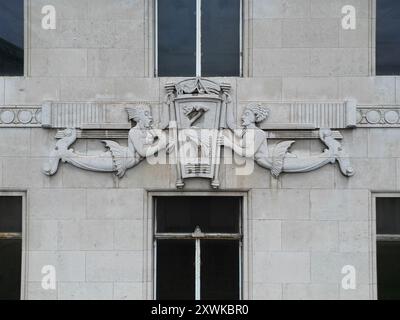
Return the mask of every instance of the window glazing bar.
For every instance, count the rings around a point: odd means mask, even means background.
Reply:
[[[196,0],[196,75],[197,77],[201,77],[202,70],[201,69],[202,52],[201,43],[201,1],[203,0]]]
[[[400,235],[396,234],[392,235],[390,234],[387,234],[383,235],[377,235],[377,237],[376,235],[377,241],[400,241]]]
[[[22,239],[22,233],[0,233],[0,239]]]
[[[200,239],[196,239],[195,250],[195,300],[197,301],[201,300],[201,244],[201,240]]]
[[[243,235],[239,234],[235,234],[213,233],[205,233],[200,235],[196,235],[192,233],[157,233],[159,234],[155,234],[155,238],[158,239],[186,239],[190,240],[197,239],[207,239],[214,240],[212,239],[219,240],[217,239],[224,240],[241,240]]]

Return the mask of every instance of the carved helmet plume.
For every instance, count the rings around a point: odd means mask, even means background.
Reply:
[[[246,110],[250,111],[255,115],[256,123],[259,123],[265,120],[269,115],[269,109],[266,107],[260,104],[252,104],[248,106],[247,105]]]
[[[127,111],[129,120],[133,120],[133,121],[137,122],[146,117],[150,116],[151,112],[150,111],[150,107],[147,105],[139,105],[132,108],[127,108],[126,111]]]

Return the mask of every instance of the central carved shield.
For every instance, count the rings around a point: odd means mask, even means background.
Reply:
[[[213,188],[218,188],[220,184],[219,180],[220,148],[218,141],[220,130],[225,127],[225,122],[226,104],[228,100],[229,85],[219,85],[211,81],[197,78],[184,81],[175,85],[167,85],[166,87],[169,97],[168,101],[169,103],[171,120],[176,122],[176,132],[175,136],[176,146],[177,168],[177,186],[181,188],[184,186],[183,180],[189,178],[206,178],[212,180],[211,184]]]

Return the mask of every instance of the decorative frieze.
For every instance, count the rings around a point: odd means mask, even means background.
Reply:
[[[76,103],[54,102],[47,102],[43,104],[43,125],[47,127],[56,128],[79,128],[83,124],[88,124],[105,123],[105,109],[106,105],[103,103]]]
[[[2,106],[0,109],[0,127],[40,127],[42,124],[42,110],[40,106]]]
[[[343,103],[292,103],[290,113],[291,123],[302,124],[307,124],[315,127],[316,128],[335,128],[339,129],[348,128],[352,128],[356,126],[356,119],[355,117],[357,101],[347,101]]]
[[[53,175],[57,172],[60,162],[66,162],[81,169],[99,172],[113,172],[121,179],[126,171],[135,167],[142,161],[149,158],[159,164],[175,164],[177,177],[176,184],[177,188],[184,188],[186,178],[205,178],[211,180],[211,186],[215,189],[220,187],[219,172],[221,161],[222,146],[239,156],[247,159],[252,163],[243,174],[252,174],[254,163],[267,170],[277,179],[281,173],[294,173],[315,171],[324,166],[337,162],[343,175],[350,177],[355,173],[349,158],[342,145],[337,139],[338,134],[325,126],[334,123],[338,126],[352,126],[353,120],[345,115],[347,108],[355,109],[355,104],[332,104],[320,112],[309,104],[300,105],[299,118],[294,119],[293,125],[306,125],[322,126],[317,132],[295,131],[285,137],[293,139],[270,144],[267,140],[280,133],[263,130],[262,125],[268,123],[271,114],[276,113],[268,107],[259,103],[248,104],[242,111],[240,126],[236,123],[229,85],[217,83],[206,79],[196,78],[165,86],[167,94],[166,105],[158,126],[154,126],[152,111],[149,105],[143,104],[124,109],[132,125],[127,135],[120,129],[118,139],[124,134],[128,142],[122,145],[115,141],[103,139],[110,138],[108,128],[117,128],[106,121],[106,113],[105,106],[100,104],[87,104],[89,113],[82,113],[77,106],[68,106],[55,104],[55,111],[50,118],[53,126],[65,126],[67,122],[72,125],[56,135],[60,137],[43,168],[45,175]],[[308,138],[316,134],[326,148],[322,153],[309,156],[298,155],[291,152],[291,147],[297,138]],[[102,137],[106,150],[96,153],[79,153],[70,148],[79,135],[94,138],[103,134],[108,136]],[[272,125],[286,124],[288,113],[281,109],[277,109],[276,119],[283,120]],[[310,112],[313,117],[302,118],[303,108],[305,113]],[[91,128],[78,132],[78,126]]]
[[[359,106],[356,113],[357,119],[357,127],[400,127],[400,106]]]
[[[319,140],[320,138],[319,130],[271,130],[266,132],[265,132],[268,139],[275,140],[293,139],[304,140]],[[93,130],[85,130],[77,129],[76,132],[77,139],[98,139],[102,140],[107,139],[120,139],[124,140],[128,138],[129,129],[115,129],[111,130],[107,129]],[[341,140],[343,139],[343,135],[338,131],[332,131],[332,135],[334,139]],[[56,135],[56,139],[65,138],[65,130],[58,130]]]

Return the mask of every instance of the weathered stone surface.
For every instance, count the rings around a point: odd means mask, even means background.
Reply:
[[[142,250],[144,246],[143,240],[145,232],[144,228],[143,221],[139,220],[119,220],[114,222],[114,250]]]
[[[372,222],[362,221],[343,221],[339,223],[339,246],[340,252],[371,252],[371,241],[370,237],[371,227]]]
[[[71,283],[64,282],[59,283],[59,299],[64,300],[111,300],[113,297],[113,283],[105,283],[99,282],[95,283],[81,282],[69,282]]]
[[[89,0],[72,0],[67,3],[62,0],[54,0],[51,4],[56,8],[57,12],[57,17],[60,19],[78,19],[76,20],[86,19],[88,11],[87,8]],[[38,25],[43,17],[41,13],[43,6],[48,5],[48,1],[44,0],[38,0],[30,4],[31,8],[32,19],[31,20],[33,24],[37,23]]]
[[[349,5],[348,1],[344,0],[310,0],[311,8],[311,17],[316,18],[338,18],[343,17],[342,10],[342,6]],[[368,18],[369,10],[369,0],[356,0],[351,2],[351,5],[355,7],[357,13],[357,17],[362,18]]]
[[[308,188],[312,189],[329,188],[333,188],[334,184],[334,177],[335,173],[339,169],[334,165],[328,165],[316,171],[312,172],[291,174],[286,174],[282,175],[281,179],[283,188],[292,188],[299,189]],[[340,170],[338,175],[341,175]]]
[[[395,77],[346,77],[340,78],[340,95],[342,99],[356,99],[359,104],[395,104]]]
[[[160,91],[160,85],[158,79],[141,78],[125,77],[116,77],[114,80],[115,93],[118,100],[125,101],[159,101],[159,100],[163,101],[163,96],[159,95],[165,93]]]
[[[42,220],[30,219],[28,225],[28,243],[29,251],[46,251],[57,250],[57,220]]]
[[[61,100],[66,101],[86,101],[107,100],[111,99],[115,97],[114,84],[113,79],[109,78],[61,78]],[[46,99],[49,100],[55,100],[53,99]]]
[[[279,76],[304,76],[310,74],[310,53],[308,49],[300,48],[286,49],[288,48],[279,48],[275,49],[253,49],[253,53],[254,77]]]
[[[20,104],[24,105],[35,104],[39,105],[45,101],[49,100],[52,101],[57,101],[60,96],[60,85],[58,79],[42,78],[37,77],[33,78],[9,77],[11,78],[5,78],[5,105],[16,105]]]
[[[105,189],[101,190],[87,190],[87,217],[90,219],[142,219],[144,213],[143,210],[144,195],[143,190],[137,189]]]
[[[83,49],[32,49],[31,53],[32,65],[31,72],[32,76],[39,77],[71,76],[82,77],[87,76],[88,72],[88,55],[87,50]]]
[[[393,158],[400,158],[400,130],[393,128],[386,128],[384,129],[375,129],[370,131],[368,137],[368,157],[373,159],[380,158],[384,158],[388,159]]]
[[[363,189],[367,188],[370,190],[395,190],[396,186],[396,178],[394,174],[396,166],[396,159],[390,158],[383,159],[352,159],[352,163],[357,173],[352,179],[347,179],[340,174],[335,172],[335,179],[337,188],[344,189]]]
[[[254,219],[270,219],[275,220],[279,219],[286,220],[286,219],[290,220],[294,219],[299,220],[308,220],[310,216],[309,209],[310,211],[309,190],[270,190],[256,189],[252,191],[252,213]]]
[[[367,221],[369,216],[369,192],[366,190],[312,190],[310,194],[311,218],[314,220],[330,220],[335,221],[339,220],[352,221]]]
[[[363,18],[359,17],[356,22],[356,30],[344,30],[343,28],[339,28],[340,33],[339,38],[340,43],[339,44],[340,47],[353,48],[368,48],[370,40],[369,22],[370,20]],[[358,11],[357,14],[361,14]]]
[[[114,299],[117,300],[142,300],[143,298],[143,290],[144,284],[141,282],[117,282],[115,283],[114,284]]]
[[[253,0],[253,16],[255,19],[262,18],[303,18],[309,16],[309,8],[310,0],[271,0],[267,1],[263,0]]]
[[[343,138],[343,147],[348,150],[348,154],[350,158],[366,158],[368,155],[368,130],[366,130],[361,128],[357,128],[357,130],[345,130],[341,131]]]
[[[142,280],[143,262],[143,253],[139,251],[125,252],[114,252],[88,252],[86,255],[86,281],[93,282],[138,282]]]
[[[339,299],[339,290],[338,285],[332,284],[287,284],[283,286],[283,299],[288,300],[335,300]]]
[[[123,19],[128,20],[142,19],[144,15],[144,2],[139,0],[124,0],[117,5],[111,0],[100,0],[96,2],[89,1],[88,14],[91,19],[103,20],[108,19],[119,20]]]
[[[400,104],[400,78],[398,77],[396,77],[396,103],[399,104]]]
[[[234,164],[227,164],[222,167],[222,171],[224,166],[225,168],[225,173],[226,180],[224,188],[252,189],[250,188],[263,188],[270,189],[271,177],[270,173],[266,170],[260,167],[251,159],[244,159],[234,158]],[[223,172],[220,174],[224,174]]]
[[[315,48],[317,47],[322,48],[337,48],[339,44],[339,25],[337,19],[328,19],[312,19],[308,20],[304,19],[285,19],[282,23],[283,27],[282,34],[282,46],[292,48],[302,48],[306,47]]]
[[[368,76],[369,48],[355,48],[319,48],[317,49],[311,49],[310,54],[310,72],[312,75],[327,76]]]
[[[86,192],[78,189],[74,190],[66,189],[59,190],[55,189],[40,189],[36,188],[31,190],[29,194],[30,206],[30,216],[39,219],[81,219],[85,216],[86,200]]]
[[[269,101],[267,102],[276,101],[280,101],[282,98],[282,79],[278,78],[260,78],[256,80],[249,78],[242,78],[238,80],[238,93],[237,93],[239,101]]]
[[[29,141],[29,133],[30,135],[29,129],[9,128],[1,128],[0,147],[0,156],[4,157],[8,157],[13,156],[22,158],[28,156],[30,148]]]
[[[81,250],[113,250],[114,226],[105,220],[87,220],[80,223],[80,242],[79,240]]]
[[[26,282],[27,289],[26,290],[27,294],[25,298],[29,300],[57,300],[58,298],[58,292],[57,288],[54,290],[46,290],[42,288],[42,282]]]
[[[339,230],[337,222],[319,221],[318,222],[312,221],[284,221],[282,224],[282,249],[285,251],[311,251],[328,252],[337,251],[338,247],[338,232]]]
[[[343,147],[348,153],[356,172],[353,178],[344,177],[335,164],[311,173],[282,175],[279,179],[272,179],[269,172],[255,164],[249,175],[238,175],[239,163],[220,166],[221,191],[248,191],[248,235],[250,252],[244,246],[244,256],[251,255],[249,275],[245,274],[243,279],[251,278],[250,296],[256,299],[372,299],[376,291],[371,256],[373,231],[371,192],[395,192],[400,190],[400,149],[398,129],[341,129]],[[41,174],[42,164],[55,144],[56,130],[1,128],[0,133],[0,186],[2,191],[15,190],[26,191],[26,231],[23,236],[27,244],[25,291],[27,299],[143,299],[149,296],[145,286],[151,288],[153,265],[145,260],[153,255],[151,241],[147,244],[153,221],[147,221],[147,190],[176,191],[176,171],[173,165],[151,165],[144,162],[120,180],[112,175],[81,171],[69,165],[61,165],[58,174],[50,178]],[[212,80],[230,83],[233,108],[238,121],[244,108],[251,103],[264,103],[272,109],[270,123],[289,122],[290,115],[287,111],[291,103],[341,103],[348,99],[357,99],[359,107],[396,107],[400,102],[400,78],[393,76],[371,77],[374,72],[374,33],[370,0],[270,0],[252,0],[251,14],[245,15],[244,49],[244,78],[216,78]],[[153,78],[153,15],[146,14],[153,4],[142,0],[52,0],[57,12],[57,29],[48,31],[41,28],[42,7],[49,4],[47,0],[30,1],[30,9],[26,77],[0,77],[0,106],[38,106],[47,101],[121,103],[120,107],[107,111],[110,120],[117,122],[126,116],[123,103],[151,103],[155,124],[161,120],[160,111],[165,98],[164,84],[185,78]],[[319,154],[325,147],[317,140],[300,140],[290,150],[301,157]],[[357,30],[343,30],[341,26],[342,6],[355,5],[357,16]],[[344,290],[341,286],[342,268],[349,264],[356,268],[357,290]],[[47,265],[55,266],[57,274],[57,290],[42,290],[42,268]],[[105,150],[99,141],[81,139],[74,146],[74,150],[83,153]],[[208,181],[193,179],[186,183],[186,192],[213,192]],[[320,111],[312,111],[307,115],[311,117]],[[126,140],[118,142],[126,146]]]
[[[59,187],[63,186],[61,179],[61,171],[60,175],[51,180],[44,176],[41,171],[44,159],[45,158],[35,158],[25,157],[21,158],[15,157],[6,157],[3,161],[4,170],[3,177],[3,183],[5,187],[12,188],[18,188],[22,189],[27,188]]]
[[[361,284],[356,287],[356,289],[350,290],[345,290],[341,287],[340,294],[340,299],[343,300],[369,300],[373,299],[373,286],[369,285],[365,285]]]
[[[0,105],[3,105],[5,102],[5,82],[4,78],[0,78]]]
[[[129,76],[144,77],[144,51],[135,49],[94,49],[92,50],[88,50],[88,75],[94,77],[125,77]]]
[[[317,77],[304,78],[300,77],[296,78],[288,77],[283,78],[283,101],[303,101],[307,100],[312,101],[329,101],[338,100],[339,96],[339,82],[338,78],[332,77],[323,77],[325,78]]]
[[[266,283],[289,283],[293,282],[298,283],[308,283],[310,280],[310,257],[308,253],[292,252],[274,252],[270,253],[266,252],[255,252],[253,260],[253,278]]]
[[[267,48],[282,47],[282,21],[275,19],[255,19],[252,24],[253,32],[253,44],[254,48]],[[268,30],[268,32],[265,31]]]
[[[254,283],[252,284],[253,288],[253,299],[256,300],[281,300],[282,298],[282,285],[280,284],[274,284],[258,283]]]
[[[253,249],[256,251],[281,251],[281,239],[282,235],[281,228],[281,221],[263,220],[253,220]]]
[[[316,252],[311,254],[311,280],[313,283],[328,284],[340,284],[344,276],[342,272],[343,267],[348,266],[352,266],[356,268],[357,285],[368,284],[370,280],[371,282],[369,268],[370,268],[369,255],[368,253],[324,253]]]
[[[56,270],[57,281],[85,281],[85,253],[76,251],[65,252],[45,251],[30,251],[28,254],[28,281],[42,281],[43,276],[42,269],[45,266],[54,266]]]

